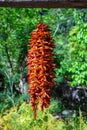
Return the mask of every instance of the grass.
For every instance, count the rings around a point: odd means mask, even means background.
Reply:
[[[34,120],[33,115],[32,109],[31,109],[30,105],[24,102],[19,106],[15,106],[10,109],[11,110],[6,110],[6,111],[1,113],[0,116],[0,130],[87,130],[87,125],[83,118],[81,114],[79,115],[81,116],[77,117],[76,116],[71,119],[65,119],[67,120],[61,119],[57,120],[53,117],[52,113],[55,111],[52,111],[52,110],[54,106],[54,109],[59,109],[58,112],[60,109],[59,108],[55,108],[55,105],[58,105],[55,103],[53,103],[55,101],[52,101],[52,103],[48,109],[45,109],[44,112],[41,112],[39,109],[37,112],[37,118],[38,119]]]

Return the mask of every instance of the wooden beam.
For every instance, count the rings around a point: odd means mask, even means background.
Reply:
[[[7,0],[3,1],[5,0],[2,1],[0,0],[0,7],[7,7],[22,8],[87,8],[87,0],[57,0],[59,1],[55,0],[48,0],[50,1],[46,0],[36,0],[34,1],[35,0],[30,1],[32,0],[24,0],[26,1],[22,0],[12,0],[14,1],[10,0]]]

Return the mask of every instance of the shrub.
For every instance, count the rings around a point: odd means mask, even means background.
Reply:
[[[57,83],[58,82],[62,81],[61,82],[65,80],[65,79],[68,80],[71,86],[87,86],[87,24],[85,23],[81,23],[73,27],[72,28],[70,32],[69,31],[68,41],[69,42],[66,46],[67,48],[67,52],[63,54],[63,59],[61,59],[60,63],[60,67],[55,69],[56,75],[59,78],[56,78]]]
[[[87,24],[82,23],[82,24],[73,27],[69,34],[69,43],[70,41],[69,48],[69,63],[67,68],[69,69],[67,70],[71,76],[71,79],[70,84],[72,85],[76,85],[87,86]]]
[[[87,130],[87,125],[84,121],[82,116],[80,115],[79,117],[75,117],[72,119],[67,120],[61,119],[57,120],[51,115],[53,114],[50,114],[49,110],[51,106],[50,105],[49,109],[44,109],[44,112],[40,111],[37,111],[37,118],[38,119],[34,120],[32,110],[29,104],[26,104],[25,102],[20,105],[21,106],[11,108],[11,109],[6,111],[0,115],[0,130],[13,130],[11,129],[16,130],[63,130],[61,129],[66,130]]]

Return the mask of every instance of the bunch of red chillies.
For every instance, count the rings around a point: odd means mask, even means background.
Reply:
[[[55,63],[54,65],[53,53],[54,43],[52,41],[52,36],[50,36],[50,31],[48,26],[42,23],[40,23],[35,30],[31,33],[32,37],[29,41],[30,49],[28,52],[28,83],[30,87],[29,91],[28,91],[30,95],[30,100],[31,106],[33,109],[34,113],[34,117],[36,120],[36,113],[38,102],[40,105],[41,110],[48,107],[50,103],[50,93],[51,87],[52,87],[54,83],[53,78],[55,77],[54,73]]]

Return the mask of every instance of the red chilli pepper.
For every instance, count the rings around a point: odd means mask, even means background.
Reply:
[[[55,63],[54,65],[53,52],[53,47],[55,46],[53,42],[52,41],[52,36],[50,36],[50,31],[48,26],[42,23],[40,24],[39,24],[35,30],[31,33],[32,37],[29,41],[30,46],[30,50],[28,52],[28,80],[29,88],[30,86],[28,93],[29,91],[30,97],[30,103],[32,108],[34,112],[34,117],[36,120],[36,115],[37,105],[40,104],[41,111],[42,110],[48,107],[50,103],[50,97],[51,99],[50,93],[51,87],[52,87],[54,83],[53,78],[55,77],[54,73]]]

